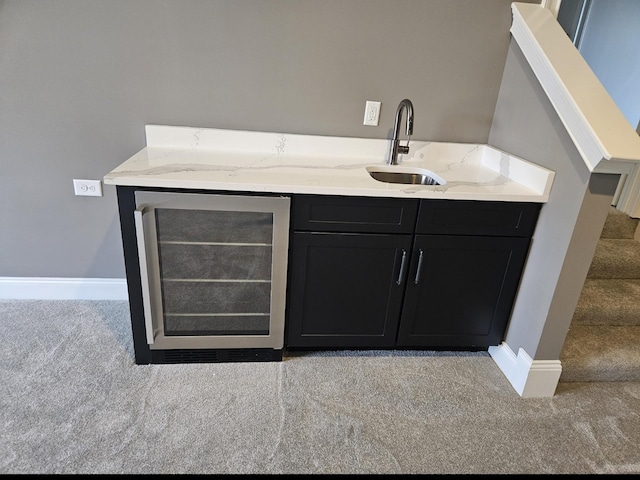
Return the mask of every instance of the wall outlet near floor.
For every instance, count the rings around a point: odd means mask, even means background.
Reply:
[[[74,192],[76,196],[102,196],[102,185],[100,180],[93,180],[73,179],[74,188]]]
[[[363,125],[376,126],[378,125],[380,112],[381,102],[371,101],[367,101],[365,109]]]

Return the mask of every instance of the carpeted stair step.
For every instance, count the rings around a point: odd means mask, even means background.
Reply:
[[[567,335],[561,356],[562,371],[559,382],[640,382],[640,326],[578,325],[572,324]]]
[[[633,239],[640,220],[631,217],[614,207],[611,207],[601,234],[600,238]]]
[[[609,382],[640,381],[640,242],[636,241],[639,221],[612,207],[604,226],[560,356],[562,367],[560,382]]]
[[[586,278],[613,278],[640,279],[640,242],[630,239],[619,239],[601,238],[597,244],[593,259]]]
[[[640,326],[640,279],[593,279],[587,278],[583,287],[572,321],[572,325],[633,325]]]

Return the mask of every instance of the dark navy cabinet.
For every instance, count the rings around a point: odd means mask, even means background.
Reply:
[[[299,195],[293,197],[285,344],[290,349],[333,348],[362,348],[483,349],[500,343],[505,332],[540,207],[539,203],[455,201]]]
[[[419,204],[419,200],[351,197],[297,195],[293,198],[287,322],[286,327],[286,347],[291,349],[301,347],[315,348],[332,347],[349,348],[394,347],[404,294],[404,289]]]

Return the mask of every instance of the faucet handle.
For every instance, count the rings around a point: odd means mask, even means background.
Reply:
[[[398,144],[397,151],[397,152],[401,154],[405,154],[409,153],[409,145],[411,136],[409,135],[407,139],[407,142],[405,146],[402,146]]]

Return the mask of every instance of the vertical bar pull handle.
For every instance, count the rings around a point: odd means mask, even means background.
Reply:
[[[414,280],[414,284],[418,284],[419,283],[422,266],[423,263],[424,253],[422,249],[419,249],[419,256],[418,263],[416,271],[415,279]]]
[[[143,213],[144,207],[135,210],[134,215],[138,252],[140,268],[140,273],[143,301],[144,319],[146,335],[148,344],[154,344],[154,339],[150,300],[149,275],[145,242],[144,235]]]
[[[402,256],[400,270],[398,278],[396,282],[397,286],[402,284],[402,279],[403,279],[406,266],[406,259],[407,253],[403,248],[402,252]]]

